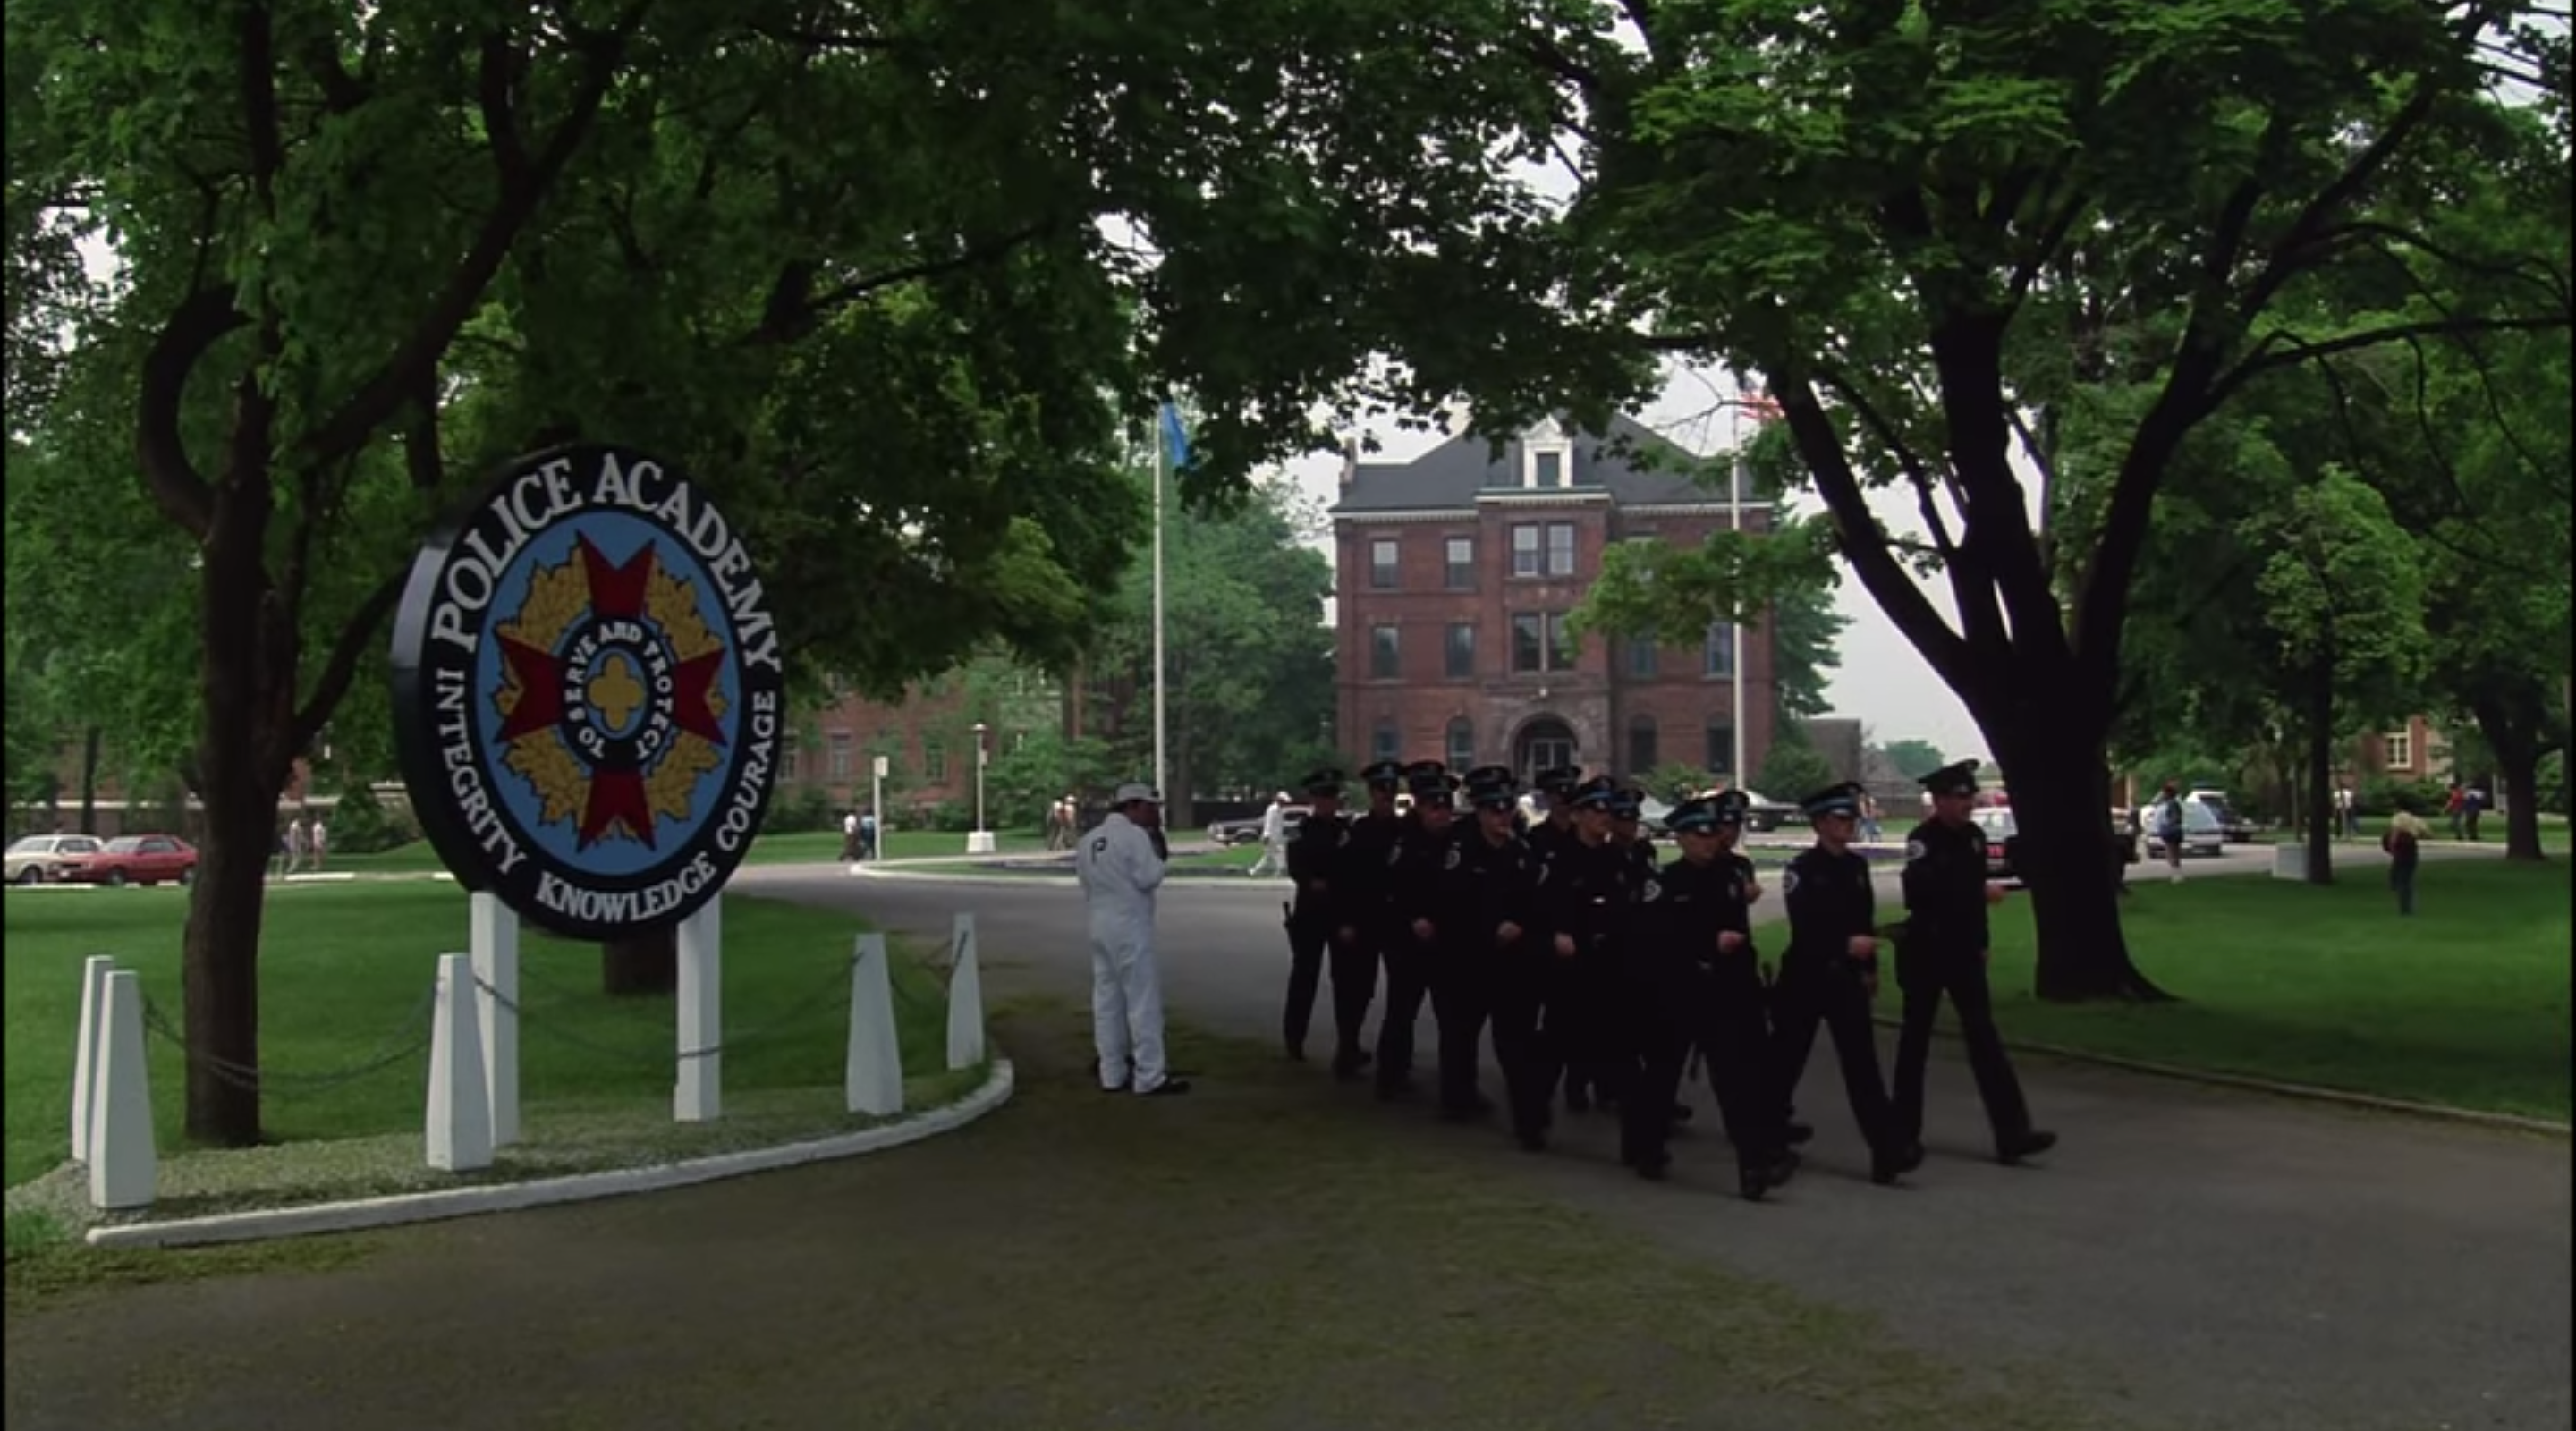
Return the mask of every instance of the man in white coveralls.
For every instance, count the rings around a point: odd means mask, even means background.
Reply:
[[[1160,799],[1149,786],[1130,783],[1116,789],[1112,813],[1082,839],[1075,866],[1087,904],[1094,979],[1093,1010],[1101,1089],[1160,1097],[1187,1092],[1187,1082],[1170,1077],[1165,1062],[1162,1003],[1153,945],[1156,890],[1165,877],[1165,863],[1153,837],[1160,820]]]

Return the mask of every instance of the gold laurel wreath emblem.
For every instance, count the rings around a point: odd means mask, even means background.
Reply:
[[[533,570],[527,595],[516,616],[495,626],[494,634],[540,651],[553,652],[572,625],[591,609],[592,596],[577,548],[562,563]],[[589,771],[560,731],[547,729],[511,742],[503,765],[526,780],[541,802],[540,823],[553,824],[576,819],[587,804],[591,783]],[[652,814],[681,821],[691,814],[689,794],[697,778],[722,763],[722,751],[698,733],[675,729],[673,741],[646,776],[646,797]],[[669,574],[657,560],[646,593],[646,616],[661,630],[676,660],[682,662],[719,650],[722,645],[698,612],[693,585]],[[494,710],[505,721],[526,695],[523,679],[509,661],[502,661],[504,683],[491,697]],[[720,691],[709,693],[709,711],[720,719],[729,707]],[[627,838],[637,835],[620,819],[609,833]]]

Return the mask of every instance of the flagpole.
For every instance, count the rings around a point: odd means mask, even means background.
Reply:
[[[1158,423],[1153,442],[1155,455],[1154,470],[1151,603],[1153,680],[1153,780],[1158,797],[1168,803],[1174,796],[1168,785],[1167,746],[1167,712],[1165,642],[1164,497],[1168,459],[1168,439]]]
[[[1730,622],[1732,654],[1731,667],[1731,724],[1733,740],[1731,784],[1736,789],[1749,788],[1749,773],[1744,769],[1747,753],[1746,679],[1743,622]],[[1728,493],[1730,530],[1740,535],[1743,529],[1742,491],[1745,475],[1741,447],[1740,428],[1741,406],[1730,406],[1730,485]],[[1775,792],[1769,798],[1783,798]]]

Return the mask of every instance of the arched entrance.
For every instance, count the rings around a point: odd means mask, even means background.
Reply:
[[[1577,747],[1574,734],[1567,722],[1552,716],[1540,716],[1527,721],[1513,739],[1512,767],[1525,786],[1533,783],[1539,772],[1561,766],[1574,766],[1577,762]]]

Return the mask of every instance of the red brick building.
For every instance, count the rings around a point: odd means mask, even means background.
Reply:
[[[1564,624],[1599,572],[1608,543],[1645,538],[1694,547],[1729,524],[1728,502],[1683,474],[1651,469],[1646,455],[1672,447],[1633,421],[1617,419],[1607,442],[1546,423],[1496,450],[1481,436],[1456,437],[1407,464],[1347,463],[1335,508],[1340,744],[1356,758],[1443,759],[1453,769],[1507,763],[1524,777],[1558,762],[1638,774],[1660,764],[1685,763],[1732,777],[1736,723],[1745,722],[1745,764],[1758,771],[1772,739],[1772,658],[1767,632],[1747,630],[1744,643],[1746,711],[1733,710],[1733,633],[1718,624],[1697,644],[1570,638]],[[1741,511],[1746,531],[1768,530],[1771,509],[1745,491]]]

